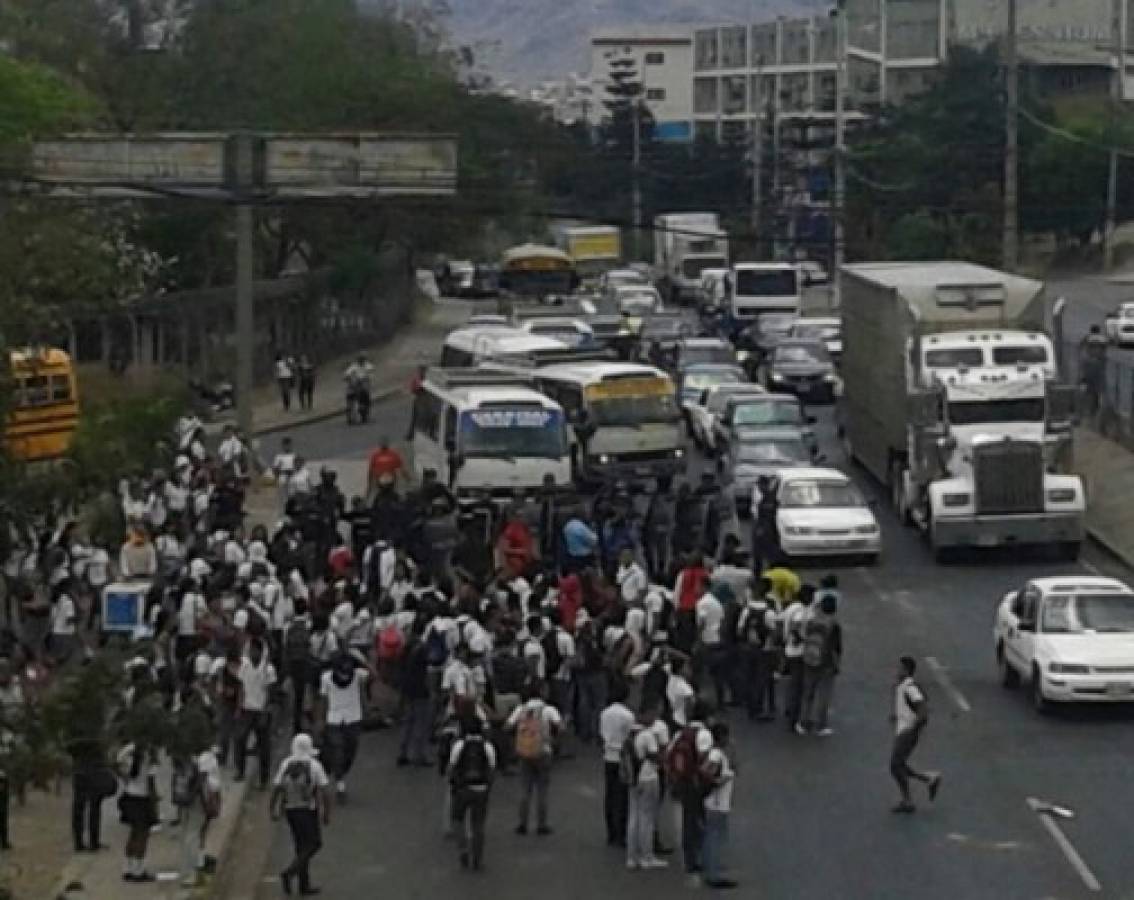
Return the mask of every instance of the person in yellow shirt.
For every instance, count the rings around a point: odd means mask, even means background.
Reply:
[[[761,576],[771,582],[771,595],[775,600],[780,613],[799,595],[802,585],[801,580],[797,574],[783,566],[775,566],[764,571]]]

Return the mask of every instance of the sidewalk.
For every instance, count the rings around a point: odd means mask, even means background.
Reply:
[[[1087,525],[1090,537],[1128,566],[1134,567],[1134,452],[1086,428],[1078,428],[1075,437],[1075,467],[1084,479],[1088,506]]]
[[[211,896],[208,884],[191,892],[181,887],[178,870],[182,862],[181,830],[167,825],[151,837],[146,866],[160,879],[151,886],[125,884],[121,879],[122,852],[127,831],[119,822],[114,799],[104,802],[102,842],[109,848],[96,855],[75,855],[71,853],[69,780],[64,780],[59,791],[50,793],[30,792],[24,807],[12,799],[11,817],[12,851],[0,857],[0,886],[10,887],[14,898],[67,898],[71,900],[108,900],[112,898],[182,898]],[[418,307],[417,319],[390,341],[368,352],[375,367],[376,397],[378,401],[404,390],[418,365],[435,363],[444,334],[466,321],[476,304],[423,300]],[[255,407],[256,437],[345,414],[341,373],[356,354],[351,354],[321,365],[312,410],[283,412],[274,386],[258,388]],[[226,770],[222,813],[209,830],[208,851],[219,859],[241,832],[248,782],[234,784]],[[272,524],[278,513],[274,488],[250,494],[247,506],[251,521]],[[172,807],[163,802],[163,822],[172,817]],[[168,777],[163,775],[159,789],[168,796]],[[255,762],[249,770],[254,779]]]

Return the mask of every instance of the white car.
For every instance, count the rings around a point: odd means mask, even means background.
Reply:
[[[521,324],[521,329],[531,334],[556,339],[573,348],[588,348],[593,347],[595,342],[593,330],[589,325],[584,322],[568,318],[550,317],[526,320]]]
[[[846,475],[834,468],[788,468],[781,472],[777,486],[778,510],[776,516],[781,548],[786,557],[839,556],[862,556],[872,563],[877,562],[882,550],[880,530],[873,511],[859,490]],[[754,490],[753,509],[759,500]]]
[[[815,340],[823,343],[828,353],[836,363],[840,360],[843,348],[841,319],[832,317],[802,317],[793,322],[787,335],[787,339],[794,339]]]
[[[642,317],[662,311],[663,307],[662,299],[657,289],[649,285],[630,284],[616,286],[613,290],[612,298],[616,313],[636,319],[640,322]]]
[[[994,628],[995,651],[1002,683],[1010,689],[1024,683],[1029,686],[1033,706],[1040,712],[1048,711],[1055,702],[1086,702],[1095,703],[1134,702],[1134,590],[1115,578],[1074,575],[1038,578],[1005,595],[998,608]]]
[[[649,287],[651,282],[644,274],[634,269],[624,268],[609,270],[600,277],[597,287],[599,295],[607,299],[613,299],[617,287],[625,285],[631,285]]]
[[[1107,315],[1104,322],[1106,338],[1110,342],[1119,346],[1134,345],[1134,303],[1123,303],[1112,313]]]
[[[711,454],[716,452],[716,435],[718,418],[724,410],[730,398],[765,395],[766,391],[761,385],[749,383],[718,384],[706,389],[698,400],[686,406],[693,442],[707,453]]]

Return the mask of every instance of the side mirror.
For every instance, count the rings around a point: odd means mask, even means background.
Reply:
[[[1017,625],[1019,631],[1022,632],[1034,633],[1036,629],[1036,624],[1034,620],[1020,620]]]

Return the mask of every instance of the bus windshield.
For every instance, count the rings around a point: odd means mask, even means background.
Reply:
[[[547,409],[537,405],[517,405],[486,406],[460,414],[460,452],[467,457],[490,458],[529,458],[534,457],[560,459],[566,452],[566,440],[562,413],[558,410]]]
[[[735,292],[737,296],[749,297],[791,297],[798,293],[797,277],[795,269],[750,270],[742,269],[735,272],[736,282]]]
[[[587,397],[593,412],[595,425],[601,427],[634,427],[646,424],[678,422],[680,417],[673,386],[668,379],[649,377],[635,377],[607,381],[587,388]]]

